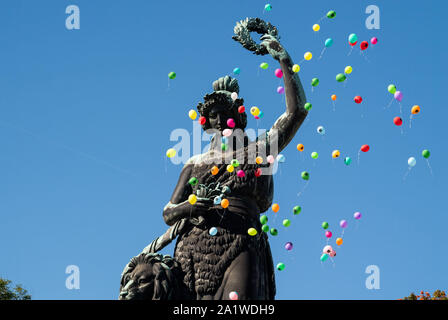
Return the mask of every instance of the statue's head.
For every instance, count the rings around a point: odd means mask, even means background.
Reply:
[[[142,253],[132,259],[126,267],[121,277],[119,300],[166,300],[175,299],[179,295],[182,281],[181,270],[179,264],[171,257],[167,255],[163,256],[155,253]]]
[[[235,122],[235,129],[239,129],[244,130],[247,124],[247,116],[245,112],[241,113],[238,112],[238,108],[244,104],[244,100],[238,97],[234,102],[230,95],[234,92],[239,94],[239,87],[237,79],[232,78],[228,76],[224,76],[213,82],[213,88],[214,92],[204,96],[204,101],[198,104],[197,108],[201,116],[205,117],[206,121],[202,126],[203,130],[214,129],[221,131],[228,128],[227,121],[229,118],[233,118]]]

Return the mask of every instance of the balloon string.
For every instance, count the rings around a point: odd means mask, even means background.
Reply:
[[[388,105],[386,105],[388,106],[383,109],[385,109],[390,107],[394,99],[394,97],[392,97]]]
[[[358,153],[358,167],[360,163],[360,154],[361,150],[359,150]]]
[[[403,178],[403,181],[405,181],[411,170],[411,167],[409,166],[408,170],[405,174]]]
[[[412,126],[413,113],[412,115],[411,113],[410,118],[410,123],[409,128],[413,127]]]
[[[320,55],[318,59],[319,61],[321,59],[325,51],[326,47],[324,47],[323,50],[322,50]]]
[[[335,103],[336,102],[332,101],[333,109],[334,113],[336,111],[335,108]]]
[[[307,187],[309,183],[309,181],[307,181],[307,182],[300,192],[297,194],[297,197],[301,197],[299,196],[304,192]]]
[[[432,168],[430,164],[428,159],[426,159],[428,167],[429,167],[431,176],[433,176],[433,173]]]
[[[351,46],[351,48],[347,56],[350,56],[352,53],[354,46]]]
[[[371,63],[371,62],[364,53],[364,52],[361,51],[361,53],[365,60],[369,63]]]
[[[401,102],[399,102],[400,114],[401,116],[402,114],[402,106]]]

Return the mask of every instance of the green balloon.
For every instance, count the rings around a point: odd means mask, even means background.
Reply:
[[[193,186],[194,186],[198,183],[198,179],[195,177],[191,177],[193,178],[190,178],[188,183]]]
[[[274,228],[271,228],[270,230],[270,234],[274,236],[277,236],[278,234],[278,230]]]
[[[430,156],[430,151],[425,149],[425,150],[422,151],[422,156],[425,158],[429,158]]]
[[[326,222],[324,222],[323,221],[322,226],[323,229],[327,229],[329,226],[330,225]]]
[[[228,145],[224,143],[222,143],[221,146],[222,151],[226,151],[228,149]]]
[[[170,72],[168,75],[169,79],[175,79],[176,77],[176,73],[174,72]]]
[[[260,223],[264,225],[268,222],[268,217],[266,215],[262,215],[261,217],[260,215]]]
[[[315,87],[316,86],[319,84],[319,79],[317,78],[313,78],[311,82],[311,85]]]
[[[264,63],[266,62],[260,64],[260,68],[264,69],[265,71],[267,69],[269,65],[267,64],[269,63]]]
[[[270,4],[266,4],[265,7],[266,12],[267,11],[271,11],[272,7],[272,5]]]
[[[311,110],[312,106],[312,104],[308,102],[306,103],[305,103],[304,107],[307,111]]]
[[[305,171],[304,170],[301,174],[302,179],[307,180],[309,180],[309,173]]]
[[[342,73],[340,73],[336,75],[336,79],[338,82],[342,82],[346,80],[346,76]]]
[[[346,157],[344,160],[344,162],[347,166],[351,164],[352,159],[350,157]]]
[[[299,206],[295,206],[293,209],[293,211],[294,215],[298,215],[301,211],[302,208]]]
[[[284,219],[283,222],[283,226],[288,227],[291,225],[291,221],[288,219]]]
[[[391,84],[388,86],[388,90],[391,94],[395,94],[396,90],[396,86],[393,84]]]
[[[231,162],[231,165],[234,167],[238,167],[240,163],[239,162],[237,159],[233,159]]]
[[[328,12],[326,16],[327,16],[327,18],[331,19],[335,17],[336,16],[336,12],[333,10],[332,10]]]
[[[277,264],[277,268],[280,272],[281,271],[285,269],[285,264],[280,262],[280,263]]]
[[[266,233],[269,232],[270,229],[268,225],[266,224],[262,226],[262,231]]]
[[[313,152],[312,151],[311,156],[313,159],[317,159],[318,157],[318,153],[317,152]]]
[[[320,258],[321,261],[323,262],[327,260],[328,258],[328,254],[325,254],[324,252]]]

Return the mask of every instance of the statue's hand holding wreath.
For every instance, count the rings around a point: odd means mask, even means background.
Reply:
[[[277,38],[268,34],[266,34],[260,37],[262,41],[260,45],[264,47],[273,58],[278,61],[288,58],[290,58],[288,54],[281,44]]]

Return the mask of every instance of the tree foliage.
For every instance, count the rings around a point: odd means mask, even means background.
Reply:
[[[20,285],[19,284],[14,287],[11,286],[12,282],[12,281],[6,279],[0,278],[0,300],[31,300],[31,295],[29,295],[27,290],[25,289]]]
[[[411,293],[410,296],[404,298],[399,300],[448,300],[448,297],[445,292],[446,291],[436,290],[432,295],[428,292],[421,291],[419,295],[415,295],[414,293]]]

